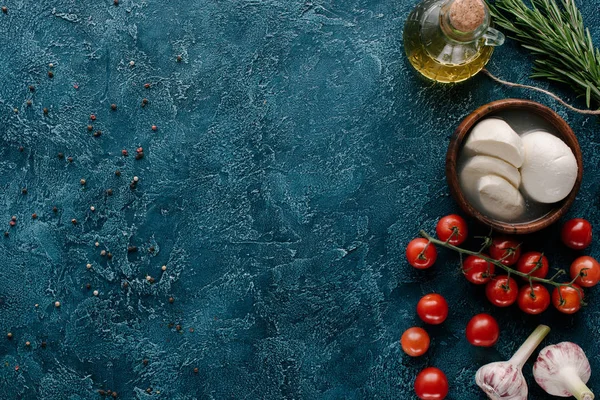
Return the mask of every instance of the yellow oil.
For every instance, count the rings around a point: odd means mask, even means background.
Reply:
[[[405,49],[406,54],[410,62],[416,70],[426,77],[432,80],[443,83],[454,83],[466,80],[473,76],[483,69],[491,57],[495,47],[482,45],[475,51],[470,54],[465,55],[457,63],[453,63],[451,59],[441,62],[428,52],[428,48],[442,48],[448,44],[440,42],[444,40],[442,35],[428,38],[429,42],[425,45],[421,33],[421,27],[419,15],[409,17],[406,22],[403,36]],[[437,10],[428,10],[434,12]]]

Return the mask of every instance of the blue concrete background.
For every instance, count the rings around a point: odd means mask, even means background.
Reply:
[[[583,148],[585,173],[582,190],[569,216],[585,217],[598,224],[599,143],[597,118],[575,115],[544,96],[498,86],[481,75],[459,86],[441,86],[420,80],[405,60],[402,43],[403,23],[415,2],[406,0],[189,0],[185,1],[121,0],[117,7],[112,0],[2,0],[9,12],[0,16],[0,225],[11,234],[0,239],[0,399],[80,400],[101,398],[97,390],[116,390],[120,399],[413,399],[412,383],[418,371],[431,364],[446,371],[451,387],[448,399],[483,399],[472,378],[483,363],[509,358],[540,320],[554,328],[545,343],[573,340],[591,356],[594,388],[600,392],[600,299],[595,289],[588,292],[589,307],[574,316],[563,316],[552,310],[541,317],[524,316],[515,306],[502,311],[489,306],[481,288],[471,287],[461,276],[456,255],[442,251],[436,266],[427,272],[413,270],[404,259],[405,244],[422,228],[432,231],[439,216],[458,210],[449,194],[444,175],[444,157],[450,135],[464,116],[485,102],[508,97],[535,99],[557,110],[575,129]],[[417,300],[428,292],[441,292],[451,304],[450,318],[440,327],[427,327],[433,342],[426,356],[409,360],[397,342],[405,328],[421,324],[414,311]],[[500,322],[503,333],[495,349],[475,349],[464,340],[464,328],[472,315],[490,311]],[[532,59],[510,41],[495,53],[489,69],[506,79],[527,83]],[[556,226],[527,240],[526,248],[546,250],[553,267],[567,267],[576,254],[560,246]],[[578,2],[598,45],[600,24],[595,1]],[[525,367],[533,399],[548,398],[531,379],[531,363]],[[578,106],[584,105],[569,92],[541,81],[534,84],[553,89]],[[144,148],[144,159],[135,160],[136,147]],[[596,242],[585,253],[600,256]],[[134,175],[141,180],[133,190],[128,186]],[[8,227],[12,214],[18,218],[15,228]],[[100,255],[101,249],[113,254],[112,260]]]

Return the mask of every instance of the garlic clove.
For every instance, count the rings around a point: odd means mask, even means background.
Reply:
[[[520,367],[507,362],[498,362],[484,365],[477,371],[475,379],[477,384],[488,396],[491,400],[527,400],[528,388]]]

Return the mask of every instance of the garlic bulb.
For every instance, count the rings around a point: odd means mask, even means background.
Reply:
[[[533,372],[534,377],[537,383],[548,393],[555,396],[568,397],[574,396],[578,400],[594,400],[594,395],[586,385],[591,375],[591,370],[589,362],[583,350],[579,346],[574,343],[568,342],[563,342],[558,344],[548,346],[541,350],[537,360],[534,365]]]
[[[527,383],[522,373],[522,367],[533,352],[550,331],[550,328],[540,324],[513,356],[509,361],[491,363],[482,367],[477,371],[475,379],[477,384],[487,395],[491,400],[527,400],[528,390]]]

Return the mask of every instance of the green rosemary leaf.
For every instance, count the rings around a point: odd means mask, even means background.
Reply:
[[[506,32],[509,37],[519,42],[536,57],[532,78],[544,79],[569,85],[578,96],[585,96],[588,107],[593,103],[600,106],[600,50],[595,47],[589,30],[585,28],[582,15],[574,0],[532,0],[526,3],[525,0],[495,0],[490,7],[495,24]]]

